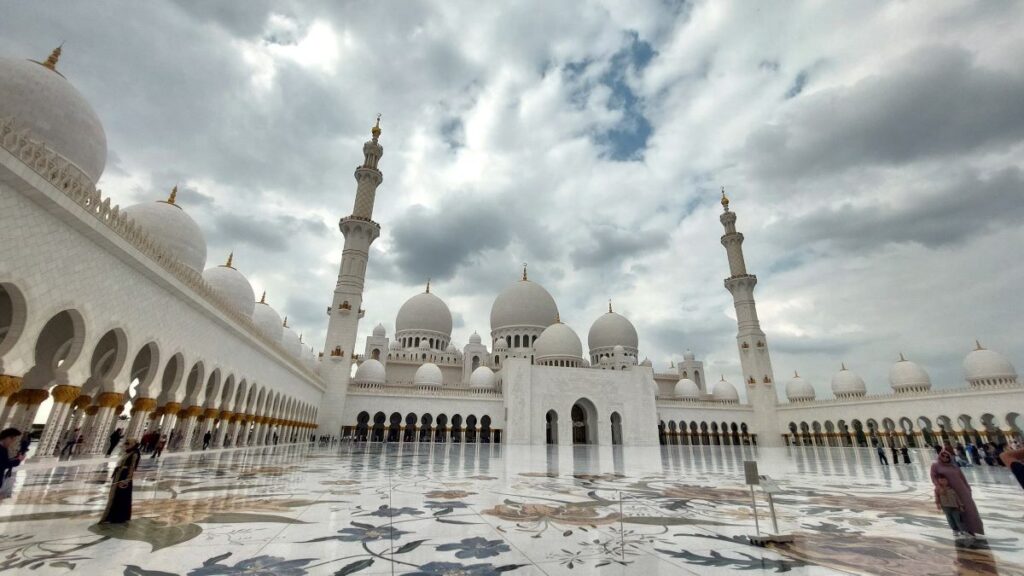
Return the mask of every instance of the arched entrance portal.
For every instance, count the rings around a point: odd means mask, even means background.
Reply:
[[[571,410],[572,430],[572,436],[573,444],[597,444],[597,418],[596,409],[590,401],[586,399],[580,399],[573,405]]]

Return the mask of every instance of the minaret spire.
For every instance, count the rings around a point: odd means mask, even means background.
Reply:
[[[330,359],[321,365],[321,373],[327,385],[322,407],[318,413],[320,429],[327,434],[341,436],[342,418],[357,336],[359,321],[363,316],[363,295],[370,245],[380,236],[380,227],[372,218],[377,188],[384,180],[378,165],[384,151],[379,141],[381,133],[379,113],[371,130],[371,139],[363,144],[364,162],[355,169],[354,176],[357,184],[352,214],[339,219],[339,227],[344,237],[344,245],[338,279],[328,311],[329,320],[323,356]]]
[[[780,445],[780,440],[775,409],[778,400],[774,385],[774,378],[766,336],[760,326],[753,293],[757,282],[756,276],[747,272],[742,249],[744,237],[735,227],[737,215],[729,209],[729,201],[723,186],[721,201],[723,212],[719,217],[725,232],[720,239],[727,252],[730,276],[723,281],[733,298],[738,327],[737,342],[742,372],[747,386],[748,400],[755,409],[760,444],[768,446]]]

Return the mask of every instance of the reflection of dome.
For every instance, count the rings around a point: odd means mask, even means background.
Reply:
[[[386,337],[386,330],[382,323],[378,323],[374,328],[372,333],[374,337]]]
[[[841,370],[834,375],[831,382],[832,391],[836,397],[864,396],[866,393],[866,385],[862,378],[854,372],[847,369],[843,363]]]
[[[375,384],[385,384],[385,368],[380,362],[374,359],[366,359],[359,367],[354,378],[354,382],[358,383]]]
[[[891,367],[889,373],[889,378],[892,389],[897,392],[908,391],[916,391],[927,390],[931,388],[931,383],[930,378],[926,371],[914,362],[905,359],[901,353],[900,360]]]
[[[799,376],[795,371],[794,376],[786,385],[786,395],[788,400],[792,402],[800,401],[815,400],[815,391],[812,385]]]
[[[207,249],[204,236],[197,223],[174,202],[177,191],[176,186],[167,201],[147,202],[127,207],[124,211],[151,239],[171,256],[201,274],[206,263]]]
[[[443,301],[432,293],[425,292],[416,295],[406,301],[399,310],[396,320],[396,334],[408,330],[437,332],[450,337],[452,329],[452,317],[449,309]]]
[[[509,286],[493,302],[490,314],[490,322],[492,331],[509,327],[528,327],[543,328],[552,325],[558,315],[557,305],[551,295],[539,284],[524,279]]]
[[[28,129],[30,139],[41,142],[76,167],[94,184],[98,181],[104,169],[107,156],[107,141],[101,122],[90,105],[78,91],[56,70],[29,60],[0,58],[0,119],[13,118],[16,133]],[[60,52],[55,50],[54,62]]]
[[[735,387],[723,378],[713,386],[712,394],[713,398],[716,401],[731,403],[735,403],[739,401],[739,396]]]
[[[255,305],[254,292],[250,283],[243,274],[231,266],[232,257],[229,255],[228,264],[207,269],[202,273],[203,278],[213,291],[233,309],[246,316],[252,316]]]
[[[612,347],[619,345],[626,349],[635,352],[638,347],[638,336],[635,328],[631,322],[623,316],[610,310],[595,320],[590,329],[588,336],[588,345],[592,355],[599,349]]]
[[[426,387],[441,387],[443,382],[442,373],[440,369],[437,365],[428,362],[420,366],[415,373],[413,381],[414,385]]]
[[[692,399],[699,399],[701,395],[699,387],[693,380],[684,377],[677,382],[674,388],[674,395],[678,397]]]
[[[475,331],[474,332],[470,337],[469,339],[469,343],[474,345],[478,345],[482,343],[482,339],[480,335]]]
[[[1016,382],[1017,378],[1016,370],[1006,357],[999,353],[982,347],[978,342],[975,349],[965,357],[963,363],[966,379],[973,385],[1007,384]]]
[[[480,366],[473,371],[470,377],[470,387],[473,389],[494,389],[496,381],[494,373],[488,366]]]
[[[281,342],[283,330],[283,323],[279,314],[265,302],[265,292],[260,302],[256,303],[253,314],[253,320],[260,332],[270,339],[275,342]]]
[[[549,360],[573,360],[578,362],[582,355],[582,345],[580,339],[570,327],[560,322],[556,322],[546,328],[534,343],[535,357],[538,362]]]

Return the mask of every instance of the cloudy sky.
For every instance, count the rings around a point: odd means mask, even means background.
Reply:
[[[371,254],[361,339],[379,320],[392,332],[396,310],[430,278],[455,317],[454,341],[463,345],[474,330],[488,334],[490,302],[529,263],[530,276],[554,294],[564,320],[583,338],[610,298],[639,328],[641,351],[663,370],[689,347],[708,364],[707,372],[740,382],[731,299],[721,283],[728,272],[720,237],[718,188],[725,185],[744,233],[748,267],[760,280],[756,295],[780,382],[796,368],[823,396],[841,360],[862,374],[871,390],[886,391],[888,367],[902,352],[927,367],[937,388],[962,385],[961,360],[976,338],[1024,366],[1020,286],[1024,285],[1024,80],[1018,56],[1024,53],[1024,2],[828,2],[758,3],[520,2],[502,9],[492,2],[248,2],[7,2],[0,6],[0,55],[39,60],[64,41],[60,70],[94,105],[108,132],[109,158],[100,187],[123,206],[162,198],[178,182],[180,203],[205,229],[211,266],[234,250],[236,265],[317,349],[322,349],[328,304],[337,274],[342,242],[336,219],[350,212],[355,188],[352,175],[376,113],[383,113],[384,176],[374,216],[384,229]]]

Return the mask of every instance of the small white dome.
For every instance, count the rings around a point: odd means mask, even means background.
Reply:
[[[674,387],[673,393],[677,397],[691,399],[699,399],[701,395],[700,387],[692,380],[688,378],[683,378],[678,381]]]
[[[396,334],[409,330],[417,330],[437,332],[450,337],[452,329],[452,317],[449,309],[443,301],[432,293],[426,292],[416,295],[407,300],[400,309],[396,318]]]
[[[175,189],[167,201],[146,202],[127,207],[124,211],[151,239],[171,256],[197,272],[202,273],[207,257],[207,248],[204,235],[198,225],[181,207],[174,203]]]
[[[279,314],[270,306],[263,301],[255,304],[253,315],[253,320],[256,326],[266,337],[275,342],[281,342],[283,333],[283,323]]]
[[[422,351],[426,351],[430,350],[430,347],[428,339],[424,338],[422,338],[417,348]]]
[[[973,384],[980,384],[1010,382],[1016,381],[1017,375],[1015,368],[1006,357],[995,351],[983,348],[978,342],[976,349],[971,351],[964,359],[963,364],[966,379]]]
[[[229,265],[222,265],[205,270],[202,275],[206,282],[220,298],[224,300],[231,308],[246,316],[252,316],[255,305],[255,296],[251,285],[245,276],[236,269]]]
[[[507,287],[493,302],[490,314],[490,322],[492,332],[509,327],[531,327],[544,328],[553,324],[558,315],[557,306],[552,296],[540,284],[524,279]]]
[[[900,360],[891,367],[889,373],[889,378],[890,384],[893,390],[898,392],[903,391],[910,391],[927,390],[931,388],[931,384],[930,377],[924,369],[914,362],[905,359],[901,353]]]
[[[473,345],[478,345],[482,344],[482,339],[480,335],[475,331],[474,332],[470,337],[468,342]]]
[[[473,389],[495,389],[496,380],[494,372],[488,366],[480,366],[472,372],[470,379],[470,387]]]
[[[536,361],[541,361],[547,359],[568,359],[579,360],[582,356],[582,345],[580,339],[572,329],[565,324],[558,322],[547,327],[537,339],[534,345]]]
[[[378,360],[372,359],[367,359],[359,365],[354,378],[354,382],[358,383],[373,384],[384,384],[386,379],[385,368]]]
[[[445,350],[446,353],[451,354],[458,354],[459,350],[458,349],[455,345],[450,343]]]
[[[794,372],[794,377],[786,384],[786,395],[788,400],[792,402],[797,401],[815,400],[815,391],[812,385]]]
[[[443,379],[441,370],[437,365],[428,362],[420,366],[415,373],[413,381],[414,385],[425,387],[441,387],[443,383]]]
[[[93,108],[61,73],[35,62],[23,59],[0,58],[0,119],[13,118],[16,131],[28,129],[30,138],[42,143],[79,169],[95,185],[104,171],[107,154],[107,141],[103,127]]]
[[[684,353],[684,361],[693,361],[695,360],[695,356],[694,354],[691,350],[687,349]]]
[[[588,336],[588,346],[592,353],[598,349],[613,347],[617,345],[634,350],[638,349],[638,337],[636,329],[627,318],[617,313],[610,311],[603,314],[595,320],[590,329]]]
[[[281,344],[290,354],[298,358],[301,354],[302,343],[301,343],[299,335],[289,327],[283,325],[282,329]]]
[[[386,330],[382,323],[378,323],[373,330],[373,337],[386,337]]]
[[[739,396],[735,387],[723,378],[713,386],[712,394],[713,398],[716,401],[732,403],[737,403],[739,400]]]
[[[615,345],[613,348],[613,353],[614,355],[623,354],[625,353],[625,348],[621,345]]]
[[[398,351],[402,350],[402,344],[400,341],[396,340],[389,343],[389,349],[393,351]]]
[[[833,376],[831,383],[831,387],[833,392],[836,397],[863,396],[866,394],[866,386],[864,380],[854,372],[848,369],[843,365],[840,371]]]
[[[508,346],[506,340],[503,338],[499,338],[496,343],[494,347],[495,351],[508,351]]]
[[[648,367],[653,367],[653,363],[652,362],[649,358],[645,357],[643,361],[641,362],[641,366]]]

